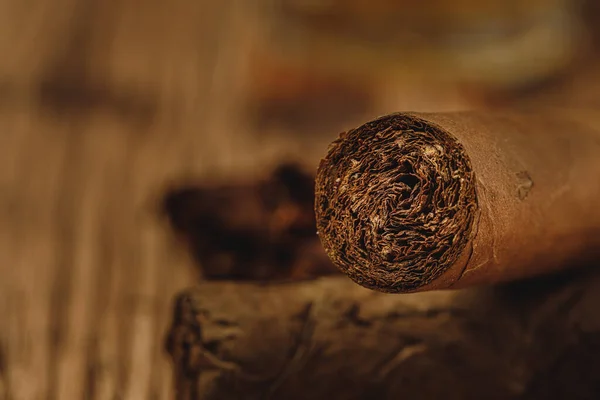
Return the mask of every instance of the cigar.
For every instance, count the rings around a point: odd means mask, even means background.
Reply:
[[[382,292],[401,293],[491,284],[530,277],[584,264],[600,255],[600,115],[596,111],[545,110],[445,113],[398,113],[381,117],[340,135],[319,165],[316,179],[315,206],[318,233],[322,244],[333,263],[359,285]]]
[[[341,277],[324,277],[318,280],[265,285],[242,282],[204,282],[179,294],[175,301],[171,326],[165,345],[172,359],[177,400],[268,399],[403,399],[498,399],[544,400],[549,399],[596,399],[600,389],[596,371],[600,370],[600,328],[597,310],[600,274],[591,273],[564,279],[550,278],[486,290],[444,291],[392,296],[364,289]]]
[[[287,162],[279,165],[268,175],[250,179],[217,184],[208,182],[199,182],[171,188],[164,196],[161,207],[177,237],[195,260],[204,280],[213,280],[253,281],[259,283],[312,279],[326,275],[339,274],[323,250],[317,237],[313,210],[314,196],[314,174],[305,172],[301,165]]]

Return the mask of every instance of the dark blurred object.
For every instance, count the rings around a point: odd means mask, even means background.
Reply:
[[[331,264],[321,246],[317,236],[313,210],[314,192],[314,177],[306,173],[297,165],[286,164],[278,166],[267,179],[256,182],[214,186],[189,186],[171,191],[165,198],[163,206],[175,231],[184,238],[199,263],[205,278],[211,280],[255,280],[259,281],[304,279],[337,273],[335,267]]]
[[[582,10],[582,14],[587,28],[588,28],[592,38],[594,47],[597,52],[600,47],[600,2],[597,0],[584,0]]]

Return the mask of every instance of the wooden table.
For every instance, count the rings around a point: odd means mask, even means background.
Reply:
[[[0,0],[0,273],[0,399],[169,399],[172,371],[162,346],[171,311],[173,294],[198,279],[188,258],[173,241],[156,205],[167,183],[181,179],[224,176],[242,168],[248,174],[263,170],[275,157],[276,149],[259,147],[241,134],[227,116],[240,83],[236,49],[249,39],[240,30],[252,30],[242,6],[232,0],[212,1],[56,0]]]

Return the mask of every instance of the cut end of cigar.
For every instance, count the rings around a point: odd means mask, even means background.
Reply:
[[[417,117],[404,114],[394,114],[380,118],[341,135],[331,146],[327,155],[321,162],[317,173],[315,207],[318,230],[322,244],[335,265],[357,283],[368,288],[389,293],[413,292],[431,283],[455,265],[470,241],[477,209],[475,180],[470,161],[462,145],[446,131]]]

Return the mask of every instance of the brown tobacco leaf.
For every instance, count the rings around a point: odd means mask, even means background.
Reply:
[[[474,176],[470,162],[461,144],[442,130],[411,116],[395,114],[381,118],[341,135],[320,165],[316,181],[316,204],[317,226],[323,245],[333,262],[356,282],[366,287],[386,292],[403,292],[412,291],[433,281],[454,264],[469,241],[477,205]]]
[[[217,186],[194,186],[182,188],[169,192],[164,200],[164,207],[174,229],[184,238],[199,264],[206,279],[219,280],[256,280],[260,281],[277,280],[305,279],[338,272],[328,259],[317,238],[313,208],[314,200],[314,177],[304,172],[297,165],[285,164],[280,166],[265,180],[243,184],[233,184]]]

